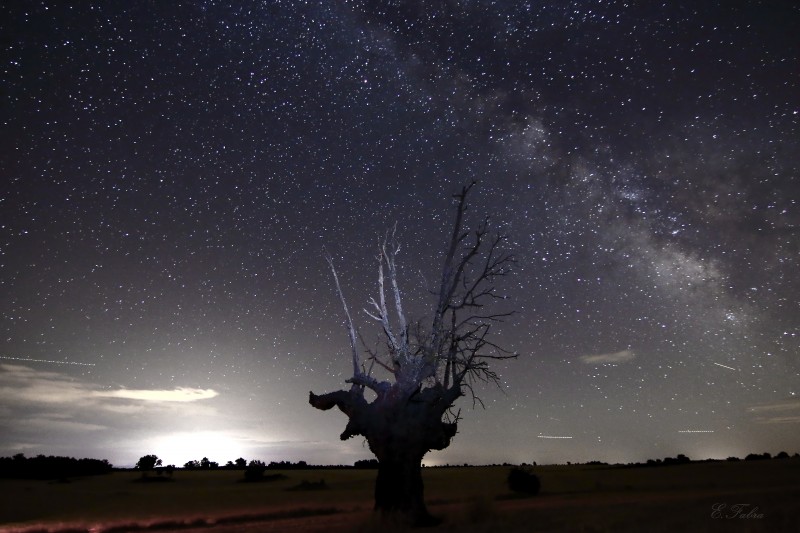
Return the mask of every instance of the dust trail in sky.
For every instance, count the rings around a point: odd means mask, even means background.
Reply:
[[[95,366],[95,363],[87,363],[71,361],[67,361],[45,360],[41,359],[25,358],[5,356],[0,356],[0,359],[7,360],[23,361],[28,362],[44,363],[57,364],[67,365],[90,366]]]

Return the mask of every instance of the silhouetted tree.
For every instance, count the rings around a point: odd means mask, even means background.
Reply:
[[[247,465],[247,461],[243,458],[239,457],[241,458],[236,459],[235,462],[235,467],[238,469],[245,469]]]
[[[135,468],[142,471],[142,477],[146,477],[149,472],[153,470],[157,466],[162,466],[162,460],[155,455],[151,454],[152,455],[146,455],[141,457],[136,464]]]
[[[372,298],[367,315],[381,327],[385,350],[365,349],[366,357],[362,360],[357,343],[359,336],[351,318],[332,259],[328,257],[335,285],[342,302],[352,354],[352,377],[346,380],[351,388],[320,395],[310,393],[309,403],[322,411],[337,407],[350,418],[340,439],[363,435],[379,462],[375,491],[375,507],[386,516],[394,516],[416,524],[432,522],[424,502],[421,460],[428,451],[446,449],[457,431],[458,414],[451,411],[456,400],[467,392],[479,403],[472,386],[478,381],[499,384],[498,376],[489,366],[490,361],[517,357],[490,340],[491,326],[512,313],[492,311],[489,304],[504,299],[496,290],[496,282],[511,271],[512,255],[500,251],[506,237],[488,235],[488,217],[473,231],[463,229],[468,197],[474,183],[456,193],[455,220],[443,267],[430,314],[427,318],[412,323],[407,320],[403,306],[396,260],[401,250],[393,232],[386,237],[379,251],[377,300]],[[386,373],[388,379],[382,380],[372,374],[376,367]],[[365,396],[365,389],[371,390],[375,397],[370,403]]]
[[[209,469],[216,469],[220,466],[217,462],[211,461],[206,457],[204,457],[200,460],[199,464],[199,468],[208,470]]]

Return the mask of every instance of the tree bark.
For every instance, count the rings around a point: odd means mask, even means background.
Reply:
[[[399,455],[388,453],[378,457],[379,465],[375,488],[375,510],[380,512],[384,518],[397,522],[402,522],[412,526],[430,526],[437,525],[440,521],[429,513],[424,501],[424,489],[422,475],[421,456],[404,453]]]
[[[424,489],[422,475],[422,459],[429,450],[446,448],[456,430],[455,424],[446,424],[441,420],[443,412],[441,405],[436,401],[440,396],[433,394],[422,394],[404,392],[397,388],[369,405],[370,414],[365,434],[371,450],[379,460],[379,467],[375,490],[375,509],[388,519],[414,526],[426,526],[438,524],[439,520],[430,515],[424,501]]]

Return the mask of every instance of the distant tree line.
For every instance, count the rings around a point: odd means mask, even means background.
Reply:
[[[288,461],[281,461],[277,462],[273,461],[267,465],[267,469],[278,470],[304,470],[309,469],[314,467],[309,465],[304,461],[302,460],[295,463]]]
[[[766,452],[762,454],[749,454],[743,459],[747,461],[762,460],[768,460],[773,458],[769,453]],[[790,457],[788,453],[784,451],[777,453],[774,459],[787,459]],[[795,453],[792,457],[796,458],[800,458],[800,453]],[[731,457],[727,460],[739,460],[735,457]]]
[[[659,459],[654,460],[649,458],[645,464],[647,466],[665,466],[683,464],[691,463],[692,461],[686,455],[682,454],[678,454],[676,458],[668,457],[664,458],[663,460]]]
[[[0,478],[33,479],[53,479],[106,474],[115,469],[106,459],[76,458],[71,457],[38,455],[34,457],[26,457],[22,452],[10,457],[0,457]],[[241,457],[222,466],[204,456],[201,460],[188,461],[182,468],[189,470],[240,470],[245,472],[245,480],[257,481],[274,477],[264,475],[267,470],[348,469],[378,469],[378,459],[357,460],[353,465],[311,465],[304,461],[273,461],[268,464],[259,460],[247,460]],[[162,466],[162,460],[152,453],[141,457],[135,467],[144,477],[151,472],[161,475],[166,473],[169,477],[177,468],[173,465]],[[716,459],[697,460],[693,461],[683,454],[662,459],[649,459],[644,463],[631,463],[613,466],[632,467],[653,467],[686,464],[696,462],[716,462],[721,461]],[[773,457],[770,453],[750,453],[742,459],[728,456],[727,461],[756,461],[763,460],[800,459],[800,453],[791,454],[782,451]],[[440,465],[441,468],[475,466],[465,463],[461,465]],[[608,466],[607,462],[591,461],[583,465],[599,465]],[[488,466],[517,466],[507,463],[487,465]],[[530,465],[522,462],[521,467],[537,466],[535,461]]]
[[[667,457],[663,459],[648,459],[645,464],[639,463],[630,463],[625,466],[648,466],[650,467],[665,466],[703,462],[703,463],[714,462],[719,462],[723,460],[719,459],[692,460],[683,454],[678,454],[677,457]],[[752,453],[747,455],[744,459],[746,461],[750,461],[778,459],[800,458],[800,453],[796,453],[791,457],[787,452],[783,451],[774,456],[767,452],[760,454]],[[724,460],[732,462],[743,460],[732,455]]]
[[[214,470],[218,469],[229,470],[245,470],[253,464],[263,465],[265,469],[280,470],[298,470],[327,468],[326,466],[310,465],[303,461],[294,462],[286,461],[281,461],[277,462],[273,461],[268,464],[258,460],[252,460],[249,462],[245,459],[240,457],[234,461],[228,461],[224,466],[220,466],[218,462],[210,461],[206,456],[199,460],[194,460],[186,462],[183,466],[184,469],[191,470]],[[345,467],[339,464],[339,468]]]
[[[71,457],[38,455],[28,458],[22,452],[10,457],[0,457],[0,478],[32,479],[58,479],[72,477],[107,474],[113,470],[113,466],[105,459],[100,460],[84,458],[78,459]]]
[[[188,461],[183,465],[184,469],[191,470],[211,470],[218,469],[219,465],[217,462],[211,461],[206,457],[203,457],[200,461],[194,460]]]
[[[357,460],[353,465],[313,465],[301,460],[297,462],[285,461],[274,461],[267,463],[257,460],[248,461],[241,457],[233,461],[229,461],[223,466],[204,457],[201,461],[188,461],[183,468],[190,470],[218,469],[231,470],[242,470],[263,468],[263,470],[270,470],[345,469],[349,468],[362,469],[377,469],[380,464],[376,458]],[[666,457],[662,459],[649,459],[644,463],[637,462],[624,464],[610,465],[609,463],[595,460],[583,463],[574,463],[586,466],[626,466],[630,467],[643,466],[665,466],[685,464],[696,462],[713,462],[720,461],[720,459],[693,460],[683,454],[679,454],[675,457]],[[445,464],[433,466],[432,468],[458,468],[479,466],[508,467],[524,467],[538,466],[534,460],[530,463],[513,464],[508,462],[477,465],[467,463],[459,464]],[[769,453],[747,455],[744,460],[748,461],[769,459],[800,458],[800,454],[796,453],[791,456],[783,450],[774,457]],[[728,457],[726,461],[739,461],[738,457]],[[567,465],[573,465],[568,460]]]

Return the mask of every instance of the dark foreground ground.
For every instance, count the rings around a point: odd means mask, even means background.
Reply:
[[[627,468],[573,465],[535,468],[543,484],[540,496],[519,499],[510,493],[503,482],[509,468],[493,467],[425,469],[426,497],[432,513],[444,519],[441,525],[428,531],[488,532],[579,531],[584,532],[639,531],[800,531],[800,459],[762,461],[706,463],[647,468]],[[370,510],[375,471],[324,470],[284,472],[286,478],[262,483],[241,483],[241,472],[176,472],[173,481],[142,483],[136,473],[123,472],[57,483],[37,481],[0,481],[0,531],[27,532],[63,532],[182,531],[187,533],[322,532],[390,532],[403,530],[380,523]],[[305,481],[325,480],[325,490],[295,490]]]

